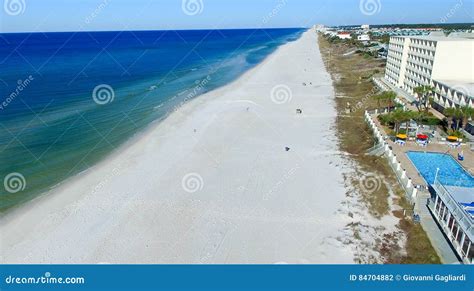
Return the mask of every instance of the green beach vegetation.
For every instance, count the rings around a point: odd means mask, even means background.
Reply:
[[[414,92],[417,96],[417,100],[416,105],[419,112],[423,109],[426,111],[430,110],[429,109],[430,103],[434,90],[434,88],[430,86],[419,86],[414,88]]]
[[[400,130],[400,126],[404,123],[406,124],[406,128],[408,128],[408,124],[412,119],[418,124],[428,125],[433,126],[437,126],[441,124],[441,120],[435,117],[432,113],[423,111],[422,112],[418,112],[410,110],[404,110],[400,107],[389,113],[379,115],[378,119],[382,125],[390,127],[393,131],[393,135],[400,133],[406,133]]]
[[[446,117],[445,122],[447,125],[446,132],[450,135],[462,138],[464,136],[460,129],[467,127],[468,120],[474,118],[474,109],[467,106],[457,108],[446,108],[443,113]]]
[[[364,109],[372,109],[379,108],[383,104],[389,105],[393,100],[394,93],[378,93],[369,76],[373,76],[375,72],[383,71],[385,61],[375,58],[367,58],[362,54],[346,54],[358,48],[352,42],[332,39],[320,35],[319,40],[320,49],[327,68],[333,77],[335,90],[337,95],[336,104],[338,115],[336,125],[339,137],[339,146],[341,150],[350,154],[351,159],[357,163],[357,168],[365,172],[369,172],[379,177],[383,177],[384,181],[376,191],[369,192],[359,189],[362,201],[366,204],[370,213],[375,217],[380,218],[386,215],[391,215],[399,219],[398,228],[405,234],[406,240],[400,250],[400,242],[397,238],[397,233],[387,234],[379,241],[376,249],[384,259],[384,263],[437,264],[441,261],[420,224],[415,223],[403,213],[403,209],[411,209],[411,205],[405,197],[404,191],[399,184],[391,168],[384,158],[366,155],[367,150],[375,145],[373,135],[364,119]],[[414,118],[421,118],[427,122],[440,122],[428,113],[422,116],[414,116]],[[356,176],[353,181],[355,187],[359,186],[360,173],[356,170]],[[407,115],[398,111],[397,122],[407,119]],[[351,110],[349,115],[347,109],[348,105],[353,108],[354,104],[361,104],[358,110]],[[354,229],[354,240],[360,240],[356,225],[352,225]],[[401,210],[391,210],[390,204],[397,205]],[[395,198],[389,194],[394,193]]]

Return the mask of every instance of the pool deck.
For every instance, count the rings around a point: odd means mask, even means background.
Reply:
[[[461,147],[454,149],[445,144],[431,143],[424,147],[419,146],[413,141],[408,141],[403,147],[390,140],[386,140],[386,141],[392,149],[397,158],[403,166],[403,168],[407,171],[407,175],[411,178],[413,183],[419,185],[426,185],[426,183],[406,154],[408,151],[414,151],[444,153],[450,154],[453,158],[461,164],[464,169],[474,176],[474,152],[466,145],[462,145]],[[387,135],[377,118],[373,114],[372,118],[380,131],[385,135]],[[464,161],[458,161],[457,156],[459,152],[464,152]]]
[[[445,153],[450,154],[455,160],[461,164],[464,169],[474,176],[474,153],[465,145],[461,146],[460,148],[454,149],[449,148],[447,145],[437,144],[430,144],[425,147],[420,147],[414,142],[409,141],[403,146],[398,145],[391,141],[387,141],[392,148],[393,152],[396,154],[398,159],[402,164],[405,168],[408,176],[412,178],[413,183],[417,184],[426,185],[425,181],[406,154],[407,152],[412,151],[428,152]],[[464,154],[464,161],[457,160],[457,156],[462,150]]]
[[[406,170],[407,176],[411,178],[414,185],[427,185],[424,179],[419,173],[411,161],[405,153],[413,151],[444,153],[450,154],[454,159],[460,163],[464,169],[474,176],[474,153],[467,145],[463,145],[455,149],[450,148],[447,144],[431,143],[424,147],[419,146],[413,141],[408,141],[403,147],[390,140],[385,140],[389,145],[404,169]],[[433,246],[440,257],[442,262],[446,264],[454,264],[460,262],[450,244],[444,234],[431,214],[431,212],[426,204],[427,199],[430,198],[429,192],[421,190],[417,194],[414,212],[420,215],[420,222],[423,228],[428,235]],[[380,131],[385,136],[387,136],[383,126],[382,127],[375,115],[371,115],[372,119]],[[462,151],[464,155],[464,161],[458,161],[456,156]]]

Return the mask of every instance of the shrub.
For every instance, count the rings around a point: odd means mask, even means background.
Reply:
[[[464,138],[464,134],[461,131],[457,130],[448,130],[448,134],[451,136],[455,136],[459,138],[463,138],[462,139]]]

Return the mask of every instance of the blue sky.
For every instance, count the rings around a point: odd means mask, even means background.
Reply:
[[[474,0],[0,0],[4,3],[0,13],[0,32],[34,31],[129,30],[180,29],[219,28],[276,27],[306,27],[316,23],[331,25],[405,23],[474,22]]]

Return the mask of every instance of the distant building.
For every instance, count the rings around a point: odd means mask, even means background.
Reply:
[[[360,41],[366,42],[370,41],[370,36],[367,34],[364,34],[360,35],[356,38]]]
[[[361,29],[365,30],[369,30],[370,29],[370,25],[366,24],[362,24],[364,25],[361,25]]]
[[[474,38],[436,36],[430,35],[428,36],[410,36],[406,37],[398,36],[390,38],[389,50],[387,58],[387,63],[385,75],[385,79],[393,85],[404,90],[410,95],[414,95],[414,88],[424,85],[433,86],[438,91],[434,98],[436,104],[435,108],[441,111],[448,106],[460,106],[467,105],[473,107],[472,90],[467,93],[465,88],[472,88],[472,83],[474,83],[474,70],[471,69],[474,62]]]
[[[323,33],[327,31],[327,29],[324,25],[320,24],[316,25],[314,25],[314,30],[318,32],[323,32]]]
[[[351,35],[350,32],[349,32],[341,31],[343,32],[338,32],[337,34],[337,38],[338,37],[341,39],[351,39]]]

